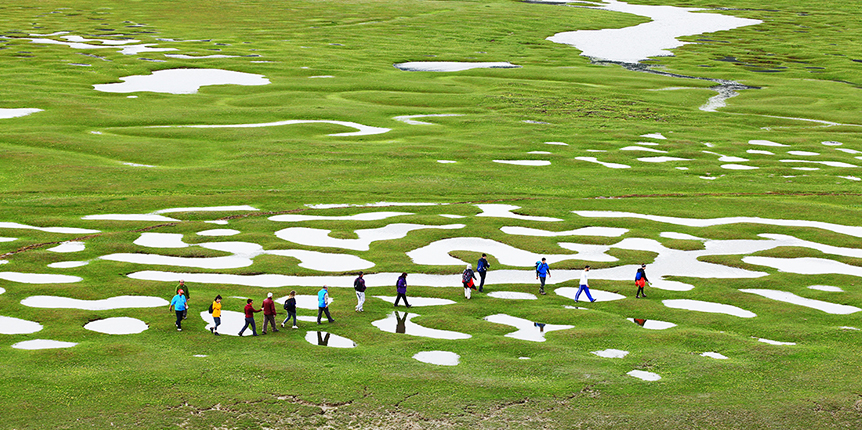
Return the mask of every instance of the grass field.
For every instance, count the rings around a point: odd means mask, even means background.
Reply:
[[[862,428],[860,313],[834,314],[739,291],[768,288],[823,302],[862,307],[860,235],[831,226],[860,226],[862,146],[862,38],[858,3],[832,1],[632,1],[638,4],[709,8],[718,13],[764,21],[758,25],[681,38],[690,43],[642,64],[669,74],[734,81],[748,86],[715,113],[698,109],[714,94],[714,82],[632,71],[618,65],[593,63],[575,48],[545,40],[558,32],[630,27],[649,21],[642,16],[578,7],[504,0],[462,1],[109,1],[7,0],[0,7],[0,223],[99,230],[95,233],[60,233],[0,224],[0,254],[0,315],[42,324],[36,333],[0,334],[0,428],[542,428],[673,429]],[[418,264],[407,253],[448,238],[483,238],[538,255],[577,254],[565,244],[589,245],[611,259],[552,259],[547,295],[531,300],[496,299],[477,292],[466,301],[458,278],[465,264]],[[259,304],[267,295],[314,294],[328,281],[336,322],[321,329],[356,342],[354,348],[322,347],[304,340],[319,327],[313,322],[257,338],[211,335],[198,315],[220,293],[226,310],[240,312],[247,296]],[[364,313],[354,312],[353,269],[330,272],[312,269],[299,257],[257,254],[250,265],[208,270],[194,264],[233,254],[196,245],[227,241],[253,243],[268,251],[300,250],[354,256],[374,264],[367,275],[394,274],[390,281],[370,286]],[[93,88],[132,76],[181,68],[221,69],[264,76],[268,85],[204,85],[195,94],[101,92]],[[125,295],[170,298],[179,277],[186,277],[193,299],[183,332],[176,332],[168,307],[97,310],[36,308],[20,303],[33,295],[98,300]],[[450,299],[455,304],[411,308],[415,325],[468,334],[470,339],[447,340],[388,333],[371,324],[392,314],[393,306],[372,296],[394,296],[395,275],[408,271],[408,296]],[[417,229],[401,237],[371,242],[367,251],[300,244],[278,238],[275,232],[296,227],[331,230],[328,237],[348,240],[395,223],[435,226],[462,224],[458,229]],[[539,294],[532,259],[515,264],[489,252],[488,290]],[[506,337],[516,328],[483,320],[500,313],[544,324],[575,326],[546,334],[544,343]],[[521,68],[409,73],[392,65],[417,61],[509,62]],[[592,289],[625,295],[625,299],[578,304],[554,291],[577,286],[581,267],[593,266]],[[133,316],[150,326],[140,334],[110,335],[83,329],[90,320]],[[308,123],[252,128],[179,128],[183,125],[261,124],[290,120],[349,122],[390,131],[358,136],[330,136],[357,130],[337,123]],[[641,217],[585,217],[579,211],[610,211],[690,219],[750,217],[746,222],[696,226]],[[240,206],[257,210],[165,212],[166,221],[91,220],[88,214],[152,214],[163,209]],[[662,301],[684,299],[733,305],[758,315],[752,318],[672,308]],[[268,219],[280,213],[340,217],[379,211],[406,212],[402,216],[368,221],[333,219],[281,222]],[[632,280],[613,277],[614,268],[644,264],[655,285],[638,301]],[[626,229],[621,235],[514,235],[501,229],[512,226],[560,232],[589,227]],[[185,266],[139,264],[99,258],[112,254],[154,254],[183,258]],[[186,248],[153,248],[134,244],[145,233],[180,233]],[[458,366],[436,366],[412,358],[421,351],[458,353]],[[78,343],[69,349],[22,350],[11,346],[34,338]],[[511,205],[528,218],[484,216],[481,205]],[[454,248],[447,255],[474,265],[482,250]],[[20,281],[32,273],[82,278],[74,282]],[[626,318],[672,322],[667,330],[646,330]],[[82,241],[86,249],[68,254],[50,250],[64,241]],[[758,276],[718,276],[681,266],[696,254],[692,267]],[[751,242],[773,240],[774,234],[795,239],[754,251]],[[238,275],[242,282],[200,281],[202,274]],[[420,275],[448,275],[451,286],[430,286]],[[215,228],[236,229],[232,237],[207,237],[196,233]],[[398,115],[445,115],[414,118],[432,125],[414,125],[397,120]],[[661,376],[652,383],[627,375],[634,369]],[[293,280],[265,288],[257,274]],[[624,358],[601,358],[593,351],[628,350]],[[3,117],[5,109],[41,109],[26,116]],[[506,165],[495,161],[551,161],[545,166]],[[780,226],[770,219],[818,222],[809,226]],[[373,202],[436,203],[440,205],[366,206]],[[89,262],[73,269],[47,267],[67,260]],[[90,47],[70,46],[64,36],[82,36]],[[127,56],[122,47],[145,44],[150,48]],[[718,253],[716,247],[744,246],[746,251]],[[842,288],[839,293],[807,288],[820,285]],[[662,282],[691,289],[660,289]],[[760,338],[795,344],[767,345]],[[718,351],[726,360],[700,356]]]

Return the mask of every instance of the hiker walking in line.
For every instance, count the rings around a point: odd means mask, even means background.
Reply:
[[[253,299],[247,299],[247,304],[244,308],[245,318],[245,323],[243,327],[239,332],[238,336],[242,336],[247,327],[251,326],[253,334],[253,336],[258,336],[256,329],[256,325],[254,319],[254,313],[262,311],[262,309],[254,309],[253,304]]]
[[[186,305],[183,311],[182,319],[187,319],[188,304],[190,296],[188,287],[184,284],[184,280],[180,280],[176,290],[178,294],[180,293],[184,294],[186,301]]]
[[[540,280],[540,294],[545,295],[544,287],[546,282],[546,277],[550,277],[550,270],[545,258],[543,257],[540,262],[536,262],[536,279]]]
[[[583,292],[585,292],[590,302],[595,302],[596,300],[592,298],[589,288],[588,279],[588,275],[587,275],[590,270],[590,266],[588,264],[583,270],[581,275],[579,284],[580,284],[579,288],[575,296],[575,302],[578,302],[579,295]]]
[[[287,316],[281,324],[284,329],[286,323],[293,317],[293,324],[292,328],[297,330],[296,315],[296,301],[295,297],[296,293],[295,291],[291,291],[287,299],[284,304],[284,309],[287,313]]]
[[[394,306],[397,307],[400,300],[403,298],[405,304],[408,309],[412,306],[407,302],[406,292],[407,290],[407,285],[406,281],[407,273],[402,273],[399,277],[396,283],[396,288],[397,296],[395,301]]]
[[[646,297],[644,291],[644,287],[648,281],[645,271],[646,264],[642,264],[640,268],[637,270],[635,278],[635,284],[637,287],[636,299],[640,298],[641,294],[645,299]]]
[[[212,303],[210,308],[210,312],[212,315],[214,323],[214,327],[210,327],[210,331],[215,335],[219,335],[217,330],[219,325],[221,325],[221,315],[222,303],[221,305],[222,297],[219,295],[217,295]]]
[[[470,299],[471,297],[471,290],[475,288],[474,279],[475,281],[476,277],[472,269],[472,266],[468,264],[465,270],[462,274],[462,281],[465,293],[465,298]]]
[[[174,310],[176,314],[176,320],[175,324],[178,331],[182,331],[181,323],[183,319],[183,314],[185,313],[187,306],[187,299],[184,293],[183,289],[178,289],[176,295],[172,299],[169,306],[169,311]]]
[[[325,284],[318,293],[318,311],[317,324],[320,325],[321,323],[321,318],[324,313],[326,314],[329,323],[334,323],[335,321],[331,316],[328,307],[332,300],[328,294],[328,288]]]
[[[477,267],[476,271],[479,273],[480,279],[480,283],[478,287],[478,292],[483,292],[483,288],[487,271],[491,267],[487,260],[485,252],[479,259],[477,263]]]
[[[277,314],[274,301],[272,298],[273,294],[270,292],[267,297],[263,302],[264,319],[262,333],[264,336],[267,332],[267,324],[270,324],[273,332],[278,332],[276,327],[275,316]]]
[[[364,312],[363,306],[365,301],[365,294],[366,288],[365,281],[363,277],[364,273],[360,271],[358,276],[354,282],[354,289],[355,289],[358,302],[355,308],[356,312]]]

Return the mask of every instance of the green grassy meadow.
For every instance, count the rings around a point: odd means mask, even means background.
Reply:
[[[763,24],[681,38],[690,43],[643,64],[673,74],[735,81],[758,89],[743,90],[716,113],[697,109],[715,94],[713,82],[636,72],[611,64],[593,64],[575,48],[544,40],[558,32],[635,26],[648,18],[593,9],[505,0],[220,1],[8,0],[0,4],[0,109],[37,108],[42,112],[0,120],[0,222],[96,229],[100,233],[75,235],[20,228],[1,228],[2,272],[73,275],[84,279],[74,283],[22,283],[0,278],[0,316],[39,322],[43,330],[29,334],[0,334],[0,428],[427,429],[778,429],[862,428],[862,336],[859,313],[837,315],[744,293],[739,289],[766,288],[845,305],[862,306],[862,280],[854,274],[797,274],[745,263],[742,255],[710,255],[700,261],[769,274],[763,277],[726,279],[670,276],[666,279],[695,286],[689,292],[647,288],[648,300],[636,300],[632,281],[591,280],[591,288],[625,295],[627,299],[586,304],[589,310],[566,309],[573,301],[552,292],[558,287],[577,287],[577,280],[552,283],[538,300],[501,300],[477,293],[465,301],[458,274],[465,266],[416,265],[405,253],[444,238],[481,237],[539,254],[571,254],[559,242],[609,246],[614,262],[579,260],[551,261],[551,270],[599,269],[653,262],[656,252],[613,248],[622,239],[647,238],[678,252],[704,249],[703,241],[662,237],[666,231],[715,240],[755,240],[769,232],[835,247],[860,249],[860,237],[814,228],[741,223],[692,228],[638,218],[583,218],[572,211],[615,211],[685,218],[758,217],[861,226],[860,170],[862,152],[862,30],[859,3],[834,1],[638,0],[630,3],[724,9],[710,12],[762,20]],[[127,275],[146,270],[244,275],[355,276],[355,271],[326,273],[303,267],[292,257],[261,255],[248,267],[213,270],[107,261],[97,257],[117,252],[206,258],[229,254],[204,248],[152,249],[132,244],[143,232],[181,233],[186,244],[226,241],[252,242],[268,250],[297,249],[355,255],[376,264],[365,273],[452,274],[451,289],[410,285],[407,295],[451,299],[457,304],[411,308],[416,325],[471,334],[470,340],[443,340],[386,333],[370,324],[391,314],[393,307],[374,295],[395,295],[394,285],[369,287],[364,313],[356,313],[352,288],[332,288],[334,323],[322,329],[355,341],[355,349],[326,348],[304,341],[314,322],[255,339],[210,335],[198,315],[220,293],[226,310],[242,311],[243,298],[317,293],[319,287],[287,286],[274,288],[189,282],[192,308],[180,334],[167,307],[92,311],[23,307],[26,297],[45,295],[97,300],[123,295],[172,297],[175,283],[135,279]],[[177,68],[210,68],[264,75],[268,86],[206,85],[193,94],[99,92],[92,85],[121,82],[121,78]],[[434,225],[463,223],[463,230],[414,230],[401,239],[373,242],[367,252],[297,245],[274,236],[287,227],[326,228],[334,238],[355,239],[355,230],[380,228],[395,222]],[[90,39],[133,40],[177,51],[123,55],[118,48],[82,49],[28,40],[63,31]],[[505,337],[514,328],[482,320],[496,313],[575,328],[548,333],[542,343]],[[172,222],[83,220],[93,214],[147,214],[166,208],[251,205],[260,211],[171,212]],[[287,120],[348,121],[392,130],[372,136],[329,136],[356,130],[327,122],[255,128],[153,128],[157,126],[269,123]],[[438,73],[401,71],[392,64],[411,61],[509,62],[523,67]],[[591,227],[628,228],[623,237],[535,237],[504,234],[505,225],[560,231]],[[671,298],[732,304],[758,314],[754,319],[674,309],[661,304]],[[373,221],[272,222],[275,214],[344,216],[373,211],[411,212],[409,216]],[[784,258],[821,258],[859,268],[862,258],[802,247],[778,247],[751,255]],[[132,316],[150,325],[139,335],[109,335],[82,329],[89,321]],[[489,203],[515,205],[519,214],[563,219],[554,223],[476,216]],[[458,366],[434,366],[411,358],[420,351],[452,351],[461,356]],[[313,209],[312,204],[363,204],[381,202],[446,203],[442,206]],[[20,350],[10,346],[35,338],[79,343],[68,349]],[[69,239],[85,241],[86,250],[66,255],[48,249]],[[538,293],[537,283],[489,285],[487,290]],[[625,318],[674,322],[670,330],[646,330]],[[533,262],[508,267],[489,254],[492,281],[497,270],[529,270]],[[757,170],[728,170],[721,156],[743,158]],[[229,238],[203,237],[195,233],[216,227],[240,230]],[[394,116],[459,114],[421,119],[435,125],[409,125]],[[623,150],[640,142],[657,142],[662,154]],[[542,167],[499,164],[491,160],[550,160]],[[590,352],[612,348],[630,352],[622,359],[601,358]],[[627,375],[632,369],[658,373],[662,379],[651,383]],[[640,162],[637,158],[661,155],[686,159],[664,163]],[[46,265],[70,260],[90,262],[77,268],[51,269]],[[452,251],[451,256],[476,264],[478,251]],[[590,157],[631,168],[610,168],[575,158]],[[840,162],[839,166],[781,162],[788,159]],[[229,58],[182,59],[164,54],[234,56]],[[839,286],[842,294],[812,290],[812,285]],[[754,146],[750,140],[780,142],[788,147]],[[789,346],[767,345],[756,338],[796,342]],[[721,352],[728,361],[701,357],[707,351]],[[788,150],[818,153],[817,157],[787,155]],[[641,137],[660,132],[666,141]],[[227,219],[226,227],[204,222]]]

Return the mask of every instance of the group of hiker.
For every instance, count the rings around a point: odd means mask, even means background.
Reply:
[[[247,299],[244,309],[245,323],[239,333],[240,337],[249,326],[253,336],[258,336],[253,314],[263,311],[264,319],[261,334],[267,334],[267,325],[271,327],[272,332],[277,332],[275,317],[277,313],[272,293],[268,293],[260,308],[256,309],[251,298]],[[484,291],[484,284],[490,265],[484,252],[477,262],[475,273],[469,264],[461,275],[466,299],[471,299],[472,290]],[[187,318],[189,295],[188,288],[181,279],[168,308],[176,313],[176,329],[182,332],[182,321]],[[318,303],[317,323],[322,324],[321,320],[324,313],[330,323],[335,322],[329,311],[329,305],[332,301],[328,293],[328,286],[324,285],[317,293]],[[296,291],[291,291],[283,306],[288,315],[280,324],[282,328],[293,318],[292,328],[296,330]],[[407,308],[411,307],[407,299],[407,272],[400,274],[396,282],[396,299],[393,306],[397,307],[402,300]],[[358,277],[353,281],[357,299],[356,312],[364,312],[364,307],[366,286],[363,272],[359,272]],[[219,335],[218,328],[221,323],[222,297],[218,294],[208,310],[212,316],[214,324],[209,328],[214,335]],[[546,278],[551,276],[549,265],[544,257],[535,263],[536,279],[540,281],[539,294],[546,295],[544,289]],[[580,295],[584,292],[591,303],[596,301],[590,293],[588,275],[591,268],[588,264],[582,271],[579,282],[579,288],[575,296],[575,302],[579,301]],[[647,264],[642,264],[635,274],[635,284],[637,288],[636,298],[645,297],[644,288],[648,281],[645,270]],[[478,288],[473,282],[479,280]],[[477,280],[476,271],[480,275]]]

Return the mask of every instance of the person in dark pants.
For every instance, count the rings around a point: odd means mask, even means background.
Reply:
[[[296,298],[295,300],[296,293],[295,291],[291,291],[287,300],[285,301],[284,308],[287,313],[287,317],[285,319],[280,325],[285,328],[285,324],[293,317],[293,324],[292,328],[297,330],[296,315]]]
[[[480,278],[480,283],[478,288],[478,292],[483,292],[483,288],[487,271],[491,267],[487,260],[485,252],[481,257],[478,261],[476,270],[479,274]]]
[[[238,335],[241,336],[247,327],[251,326],[253,334],[253,336],[258,336],[256,329],[256,325],[254,319],[254,313],[262,311],[262,309],[254,309],[253,304],[253,299],[247,299],[247,304],[244,308],[245,318],[245,324],[240,331]]]
[[[536,277],[540,282],[540,294],[545,296],[544,285],[545,287],[546,277],[550,277],[550,272],[548,264],[546,262],[546,258],[543,257],[540,262],[536,262]]]
[[[465,293],[465,298],[470,299],[471,297],[471,290],[475,289],[474,282],[473,282],[476,278],[471,266],[467,265],[465,270],[462,274],[462,281]]]
[[[183,312],[183,318],[181,319],[186,319],[187,317],[189,298],[190,300],[190,293],[188,287],[184,284],[184,280],[180,280],[176,290],[178,294],[183,293],[186,299],[186,304],[185,308]]]
[[[332,300],[330,298],[328,294],[328,288],[325,284],[318,293],[318,312],[317,323],[321,325],[321,318],[324,313],[328,319],[329,323],[334,323],[335,321],[331,316],[328,307]]]
[[[212,310],[212,315],[214,323],[214,326],[209,328],[214,335],[219,335],[218,331],[218,327],[221,323],[222,296],[217,295],[213,302],[211,306]]]
[[[406,295],[407,287],[406,281],[407,273],[402,273],[399,277],[396,283],[396,288],[397,296],[395,301],[394,306],[397,307],[400,300],[403,298],[405,306],[409,308],[411,306],[407,301]]]
[[[181,323],[183,319],[183,315],[186,309],[187,303],[187,299],[182,289],[179,289],[174,297],[173,297],[169,306],[169,311],[174,310],[176,314],[176,320],[175,324],[178,331],[182,331]]]
[[[276,328],[275,316],[277,312],[272,298],[273,294],[272,293],[268,293],[267,298],[263,302],[264,321],[263,324],[262,334],[267,334],[267,324],[270,324],[273,332],[279,332]]]
[[[642,295],[645,299],[646,297],[644,291],[644,287],[648,281],[647,277],[645,273],[645,269],[646,265],[642,264],[640,268],[637,271],[635,278],[635,283],[638,289],[637,288],[636,298],[638,298]]]

